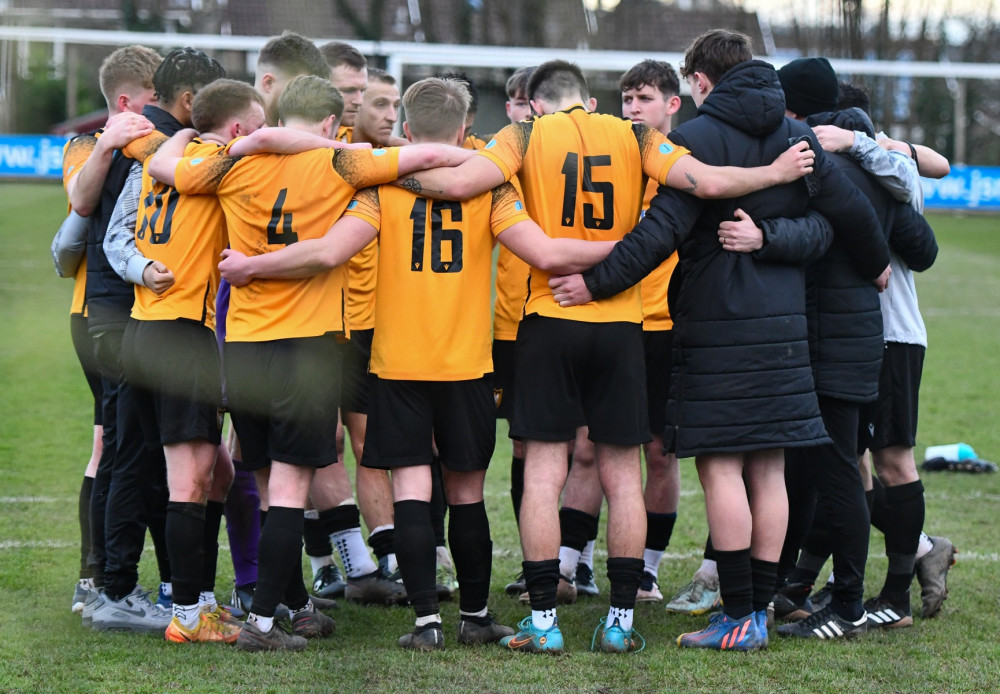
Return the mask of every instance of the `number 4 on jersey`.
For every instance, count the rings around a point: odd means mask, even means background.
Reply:
[[[292,213],[284,213],[282,209],[287,195],[287,188],[280,189],[280,191],[272,209],[272,214],[267,227],[267,240],[269,245],[287,245],[297,242],[298,238],[292,227]],[[281,230],[277,230],[280,224]]]

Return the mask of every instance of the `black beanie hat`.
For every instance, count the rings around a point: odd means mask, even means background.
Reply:
[[[838,79],[835,72],[827,59],[822,57],[795,59],[777,71],[785,95],[786,109],[801,117],[805,117],[817,113],[836,110],[839,97]]]

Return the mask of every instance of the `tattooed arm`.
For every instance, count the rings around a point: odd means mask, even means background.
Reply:
[[[768,166],[748,168],[729,166],[711,166],[703,163],[691,155],[683,156],[674,163],[669,172],[666,184],[670,187],[686,192],[701,198],[736,198],[772,186],[793,181],[812,171],[815,156],[807,142],[801,142],[792,146]]]

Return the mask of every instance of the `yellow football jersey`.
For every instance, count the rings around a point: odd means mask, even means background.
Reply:
[[[375,293],[377,276],[377,267],[379,248],[377,241],[373,241],[348,261],[347,268],[347,306],[348,324],[351,330],[367,330],[374,328],[374,313],[376,297]]]
[[[640,287],[643,315],[643,329],[647,331],[656,331],[671,330],[673,326],[667,301],[667,293],[670,279],[678,261],[678,255],[676,251],[641,281]],[[658,187],[658,183],[650,178],[647,185],[643,202],[643,211],[648,209],[650,202]]]
[[[176,168],[176,185],[182,193],[217,193],[225,213],[232,248],[251,256],[277,250],[295,241],[322,237],[344,211],[357,189],[392,181],[398,177],[398,148],[367,150],[320,149],[293,155],[262,154],[235,159],[229,156],[185,157]],[[244,287],[233,287],[227,321],[227,341],[250,342],[345,333],[346,269],[342,267],[304,279],[257,279]]]
[[[497,267],[495,282],[495,290],[493,332],[494,339],[512,341],[516,339],[517,331],[524,309],[525,301],[528,294],[529,265],[501,244],[498,252]],[[520,196],[520,186],[516,176],[510,180]]]
[[[689,151],[672,143],[659,131],[614,116],[587,112],[581,104],[563,111],[507,126],[478,155],[487,157],[499,167],[508,180],[514,174],[518,175],[527,208],[532,217],[549,236],[605,241],[621,239],[638,221],[647,176],[663,183],[674,162]],[[554,302],[548,285],[549,275],[532,267],[525,313],[589,322],[642,322],[639,288],[634,287],[611,298],[565,309]]]
[[[89,157],[93,150],[100,132],[99,131],[92,136],[79,136],[69,141],[64,148],[63,163],[63,180],[64,190],[68,187],[69,181],[79,173],[80,169]],[[74,287],[71,301],[70,314],[86,314],[85,298],[87,265],[85,256],[83,257],[74,278]]]
[[[463,141],[461,148],[473,150],[480,150],[484,149],[488,142],[486,139],[475,133],[470,133]]]
[[[495,236],[516,223],[530,219],[513,185],[507,184],[463,202],[425,199],[393,185],[362,191],[352,202],[347,214],[362,218],[380,230],[374,332],[370,370],[381,378],[400,380],[452,381],[475,379],[492,372],[490,309],[492,251]]]
[[[159,296],[145,287],[136,284],[132,317],[139,320],[169,320],[186,319],[199,322],[215,330],[215,301],[220,279],[218,267],[219,256],[228,243],[225,218],[218,197],[206,195],[182,195],[174,188],[154,180],[148,172],[149,151],[143,165],[142,188],[136,226],[136,247],[147,259],[160,261],[174,273],[176,284]],[[184,156],[194,158],[206,158],[216,156],[225,148],[221,145],[196,139],[186,146]]]

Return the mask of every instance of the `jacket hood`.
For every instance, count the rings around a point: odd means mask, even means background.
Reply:
[[[853,107],[841,111],[820,113],[810,116],[805,120],[809,126],[824,125],[833,125],[847,130],[863,132],[871,138],[875,138],[875,130],[872,122],[868,115],[861,109],[857,107]]]
[[[185,128],[172,114],[158,106],[147,104],[143,109],[142,115],[149,119],[153,124],[155,129],[166,135],[171,136]]]
[[[751,60],[734,66],[722,76],[699,109],[700,113],[712,116],[754,137],[759,137],[769,134],[778,128],[785,118],[785,98],[775,69],[768,63],[758,60]]]

